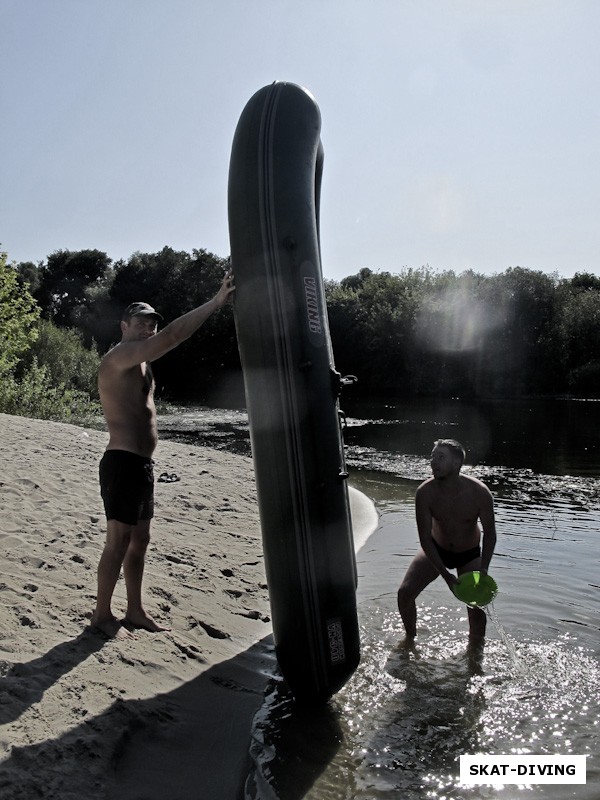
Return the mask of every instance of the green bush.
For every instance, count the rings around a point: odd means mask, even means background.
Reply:
[[[19,284],[16,270],[7,263],[7,255],[0,251],[0,375],[12,371],[19,362],[23,354],[29,349],[37,334],[35,327],[40,314],[40,310],[28,290]]]
[[[73,419],[82,420],[100,413],[99,404],[91,400],[88,394],[78,390],[66,388],[64,384],[54,385],[47,368],[39,365],[35,356],[30,365],[17,380],[13,372],[6,372],[0,376],[0,412],[43,419],[56,419],[60,420]]]
[[[65,419],[83,419],[99,413],[99,404],[94,400],[97,396],[96,377],[99,355],[84,348],[78,335],[71,331],[59,331],[50,323],[39,319],[40,311],[27,288],[19,284],[16,270],[8,264],[6,254],[0,252],[0,412],[40,418]]]
[[[97,374],[100,359],[95,347],[89,351],[83,344],[80,333],[76,330],[59,328],[48,320],[40,319],[38,323],[38,335],[24,360],[25,369],[29,369],[35,359],[40,367],[45,367],[52,385],[59,386],[85,393],[93,399],[98,399]]]

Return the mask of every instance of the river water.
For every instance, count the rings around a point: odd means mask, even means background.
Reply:
[[[548,401],[483,402],[445,401],[362,402],[346,400],[346,450],[351,484],[375,501],[380,525],[358,552],[358,594],[362,649],[362,663],[346,686],[318,713],[296,708],[275,669],[265,700],[255,719],[251,753],[254,765],[247,783],[246,800],[422,800],[475,800],[529,798],[600,800],[600,402]],[[418,545],[412,504],[416,487],[429,475],[429,455],[436,438],[456,437],[468,449],[464,472],[482,479],[493,490],[499,542],[489,570],[499,585],[482,659],[468,653],[466,611],[439,579],[418,598],[419,632],[415,648],[406,648],[396,605],[396,589]],[[587,755],[587,785],[460,785],[459,755],[475,753],[494,754]],[[187,408],[159,420],[162,435],[250,454],[247,417],[243,410]]]

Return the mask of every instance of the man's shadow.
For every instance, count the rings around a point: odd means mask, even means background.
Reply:
[[[63,676],[94,653],[100,650],[106,643],[107,639],[89,626],[72,640],[60,643],[43,655],[28,662],[13,664],[2,677],[0,685],[2,689],[0,712],[0,724],[7,724],[17,719],[31,706],[40,701],[46,691]]]
[[[472,678],[483,675],[483,647],[468,647],[465,651],[444,656],[424,654],[418,646],[402,643],[390,652],[385,667],[386,672],[401,683],[402,691],[390,693],[381,724],[369,745],[378,751],[396,752],[397,758],[393,758],[390,767],[411,773],[417,789],[423,771],[456,772],[459,756],[469,751],[477,744],[480,721],[486,705],[484,692],[473,685]]]
[[[255,751],[264,730],[260,720],[267,714],[270,737],[276,746],[267,771],[275,776],[287,776],[289,767],[302,761],[302,749],[315,749],[315,741],[308,742],[305,732],[319,730],[318,757],[307,767],[296,768],[293,786],[287,779],[285,800],[301,800],[340,745],[339,727],[328,706],[314,712],[294,704],[279,675],[271,636],[232,658],[215,665],[170,692],[138,700],[117,700],[101,714],[86,719],[63,735],[30,746],[15,748],[0,766],[0,786],[19,786],[19,797],[70,797],[84,790],[92,798],[118,797],[122,800],[166,800],[239,800],[255,779],[256,769],[251,766],[262,759]],[[27,676],[38,675],[45,659],[50,671],[44,683],[40,678],[38,696],[65,670],[65,653],[59,651],[64,665],[59,669],[48,656],[24,666]],[[76,649],[79,660],[103,644],[82,634]],[[286,713],[270,715],[269,693],[274,685]],[[72,642],[61,646],[71,653],[70,667],[75,663]],[[279,797],[274,791],[265,797]]]
[[[174,731],[171,725],[136,730],[121,743],[115,758],[114,785],[121,800],[163,800],[169,796],[185,800],[233,800],[252,797],[262,800],[301,800],[333,757],[342,740],[341,729],[335,712],[330,705],[306,706],[295,701],[278,669],[271,635],[234,658],[214,666],[194,680],[165,696],[169,715],[177,720]],[[159,765],[157,771],[147,769],[149,764]]]

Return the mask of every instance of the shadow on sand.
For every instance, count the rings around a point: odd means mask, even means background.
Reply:
[[[91,628],[87,628],[75,638],[59,644],[40,657],[24,663],[16,663],[7,670],[2,679],[2,692],[0,710],[0,724],[7,724],[17,719],[30,707],[40,701],[46,691],[62,677],[103,647],[107,640]]]
[[[52,800],[79,800],[83,796],[93,800],[118,798],[122,800],[240,800],[254,783],[256,770],[250,755],[261,736],[261,709],[270,702],[265,695],[275,685],[282,687],[270,635],[234,657],[215,665],[172,691],[141,700],[116,700],[103,713],[84,721],[59,737],[23,747],[13,747],[9,757],[0,765],[0,796],[5,800],[31,800],[36,797]],[[315,712],[328,721],[319,739],[319,759],[311,758],[311,769],[296,770],[293,785],[286,780],[286,794],[280,800],[296,800],[302,797],[339,746],[339,731],[329,711],[305,712],[296,706],[285,689],[278,688],[285,708],[281,715],[269,715],[270,737],[276,744],[274,773],[284,774],[292,763],[302,761],[302,749],[316,745],[305,740],[306,713],[314,730]],[[40,683],[36,697],[20,704],[21,711],[36,702],[55,680],[105,643],[101,638],[84,632],[77,639],[60,645],[38,660],[12,668],[12,680],[33,678]],[[13,702],[10,719],[17,719],[18,710]],[[279,797],[270,791],[269,797]]]

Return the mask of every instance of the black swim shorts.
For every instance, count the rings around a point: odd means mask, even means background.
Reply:
[[[455,551],[451,551],[441,547],[434,539],[433,541],[444,566],[449,569],[458,568],[481,556],[481,550],[479,545],[466,551],[457,552]]]
[[[100,487],[107,520],[114,519],[129,525],[136,525],[139,521],[152,519],[154,512],[154,487],[153,460],[125,450],[107,450],[100,461],[99,470]]]

